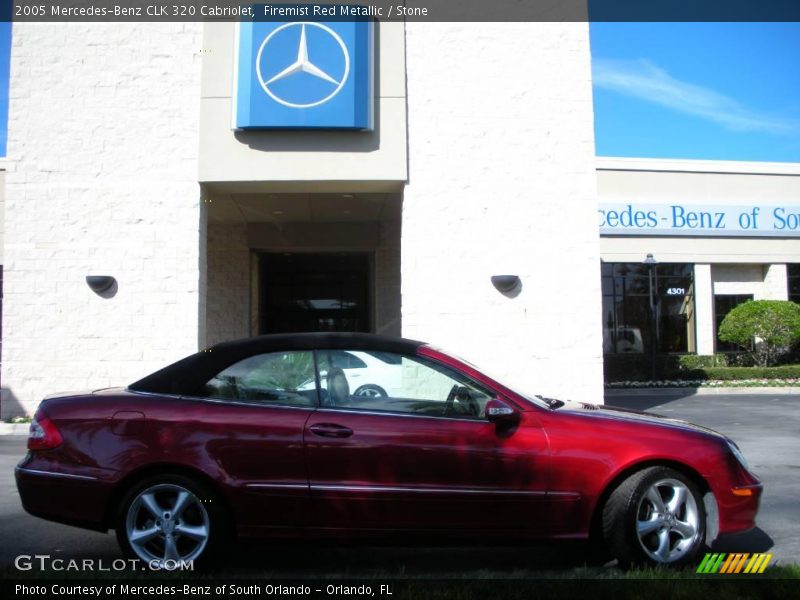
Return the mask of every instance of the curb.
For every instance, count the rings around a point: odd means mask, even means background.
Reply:
[[[28,435],[30,424],[28,423],[0,423],[0,436],[11,435]]]
[[[722,395],[795,395],[800,397],[800,386],[790,387],[721,387],[707,388],[701,387],[645,388],[610,388],[604,390],[604,397],[621,396],[687,396]]]

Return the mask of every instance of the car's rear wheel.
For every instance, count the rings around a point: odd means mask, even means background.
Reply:
[[[204,563],[210,560],[223,542],[227,530],[225,512],[216,495],[206,486],[186,476],[176,474],[151,477],[140,481],[127,492],[120,503],[117,520],[116,531],[119,544],[125,554],[161,569],[178,569],[181,563],[195,562]]]
[[[702,496],[696,484],[689,478],[676,470],[664,467],[651,467],[633,474],[616,488],[609,497],[603,512],[603,532],[612,554],[624,568],[641,565],[681,566],[695,561],[705,542],[706,516]]]

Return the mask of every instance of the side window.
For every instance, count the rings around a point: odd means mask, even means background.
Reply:
[[[422,358],[379,352],[355,351],[317,351],[317,356],[320,379],[320,399],[323,407],[346,408],[360,410],[414,414],[426,416],[479,419],[484,419],[484,407],[493,394],[461,373]],[[343,366],[339,358],[340,354],[348,354],[357,358],[365,366],[350,368]]]
[[[244,402],[251,402],[255,404],[306,407],[314,407],[316,403],[316,389],[312,352],[284,352],[263,354],[250,357],[226,368],[206,383],[197,395],[204,397]]]
[[[347,369],[366,368],[366,365],[362,359],[357,356],[357,353],[341,351],[331,351],[330,356],[333,367],[338,368]]]

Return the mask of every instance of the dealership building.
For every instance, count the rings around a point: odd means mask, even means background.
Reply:
[[[137,24],[15,24],[12,41],[9,119],[2,228],[2,417],[31,411],[46,393],[127,384],[174,360],[223,340],[268,333],[300,331],[362,331],[423,340],[463,356],[523,390],[602,403],[604,366],[649,355],[708,354],[729,349],[715,337],[716,325],[733,306],[749,298],[800,299],[800,164],[785,164],[596,158],[588,23],[402,23],[296,21],[237,25],[229,22]]]

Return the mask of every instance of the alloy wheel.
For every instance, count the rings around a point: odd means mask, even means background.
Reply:
[[[169,483],[162,483],[144,489],[133,499],[128,509],[125,524],[126,536],[132,550],[140,559],[149,563],[155,562],[161,566],[185,562],[192,561],[200,557],[208,543],[211,525],[208,513],[200,499],[191,491],[180,485]]]
[[[686,484],[676,479],[662,479],[652,484],[639,500],[636,516],[636,531],[639,542],[647,555],[653,560],[659,563],[671,563],[681,560],[695,545],[701,533],[700,516],[696,499]]]

